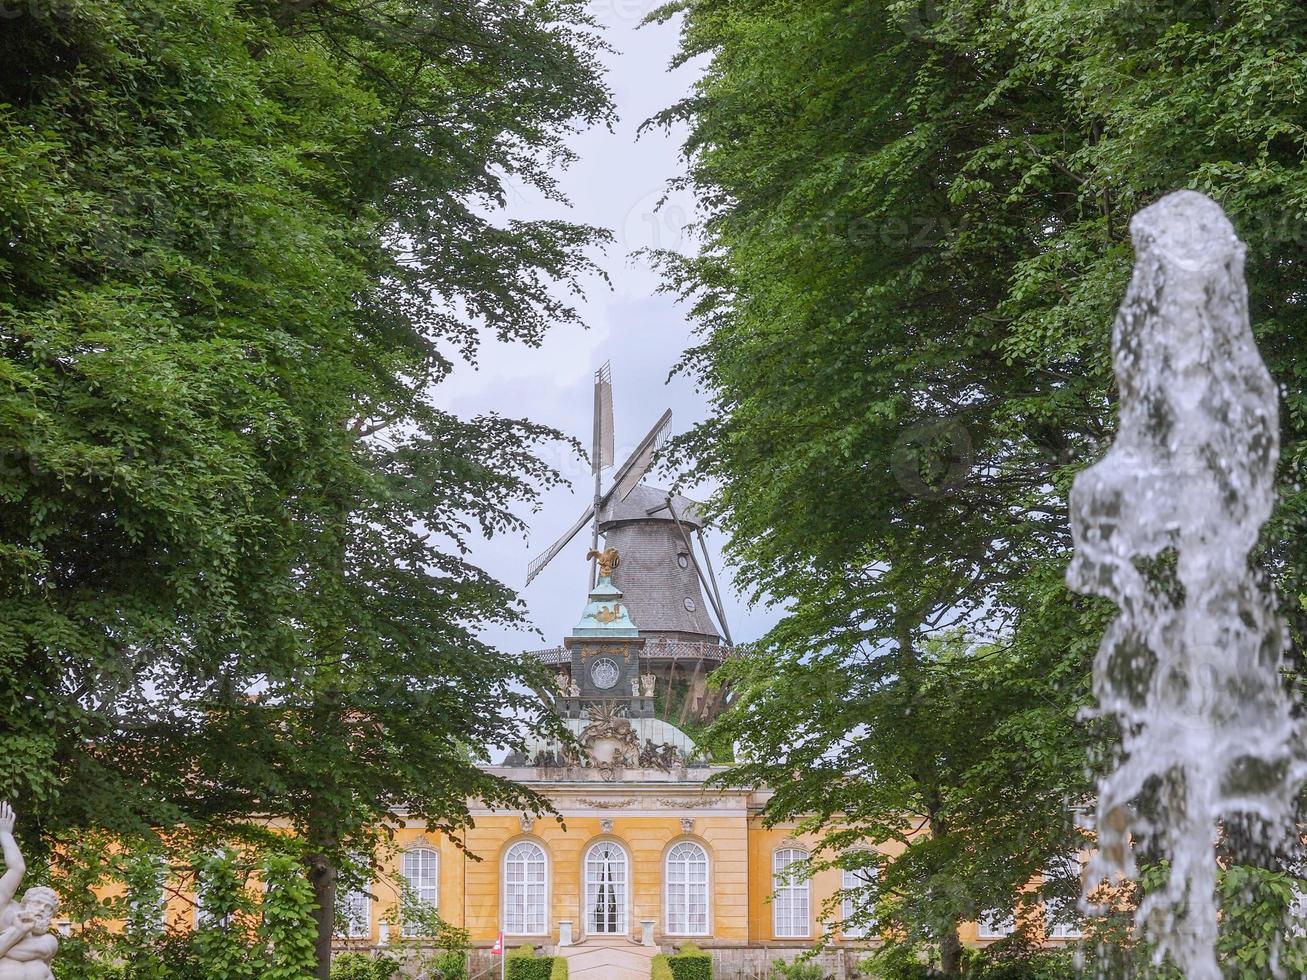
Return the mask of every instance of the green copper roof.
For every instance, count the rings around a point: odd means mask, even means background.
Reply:
[[[589,599],[581,618],[572,631],[574,637],[638,637],[638,631],[631,619],[621,591],[614,586],[610,576],[602,576],[589,595]]]

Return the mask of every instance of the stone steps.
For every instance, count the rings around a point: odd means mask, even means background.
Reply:
[[[639,945],[624,938],[614,939],[600,939],[590,938],[581,943],[559,948],[556,952],[568,960],[569,980],[648,980],[651,972],[651,961],[658,952],[658,948]]]

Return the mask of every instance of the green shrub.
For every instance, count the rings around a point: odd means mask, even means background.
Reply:
[[[506,980],[550,980],[554,957],[535,957],[535,946],[528,945],[515,948],[507,954],[505,965]]]
[[[551,970],[549,980],[568,980],[569,974],[568,962],[566,958],[562,956],[555,956],[552,961],[553,964]]]
[[[667,954],[660,953],[655,956],[651,962],[651,980],[675,980]]]
[[[423,973],[433,980],[468,980],[468,963],[466,953],[459,951],[446,951],[426,960],[422,965]]]
[[[773,976],[781,980],[828,980],[830,974],[818,963],[811,960],[798,959],[792,962],[779,961],[773,964]]]
[[[335,958],[332,963],[330,974],[331,980],[394,980],[398,972],[398,962],[387,956],[375,957],[359,953],[345,953]]]
[[[995,955],[975,950],[965,965],[964,976],[969,980],[1074,980],[1079,976],[1070,953],[1062,950],[1020,952],[1015,955]]]
[[[678,953],[667,958],[674,980],[712,980],[713,974],[711,955],[702,951],[698,946],[691,942],[682,943]]]
[[[876,951],[858,965],[859,972],[863,975],[878,980],[929,980],[933,971],[916,947],[907,944],[893,943]]]

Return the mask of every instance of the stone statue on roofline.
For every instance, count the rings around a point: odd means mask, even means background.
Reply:
[[[51,964],[57,951],[58,940],[50,931],[52,920],[59,907],[59,898],[52,889],[42,886],[30,887],[19,902],[14,902],[26,868],[14,835],[15,815],[9,803],[0,803],[0,850],[3,854],[5,870],[0,880],[0,980],[54,980]]]

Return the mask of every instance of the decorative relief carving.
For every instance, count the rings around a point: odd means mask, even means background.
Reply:
[[[580,740],[590,760],[589,764],[598,769],[604,779],[611,780],[618,769],[639,764],[640,758],[639,737],[629,721],[623,717],[615,704],[605,702],[592,712],[589,723],[581,733]]]
[[[627,808],[635,804],[637,801],[633,799],[608,800],[581,798],[576,801],[581,805],[599,809],[618,809]]]
[[[613,830],[614,822],[612,818],[602,818],[600,824],[601,832],[605,834],[611,834]]]
[[[659,798],[652,802],[666,808],[671,809],[707,808],[717,806],[724,802],[724,797],[711,798],[685,799]]]
[[[681,829],[684,834],[689,834],[693,833],[695,825],[695,818],[691,817],[682,817],[680,821]]]
[[[528,814],[521,814],[520,819],[521,831],[528,834],[532,832],[536,819],[534,815]]]

